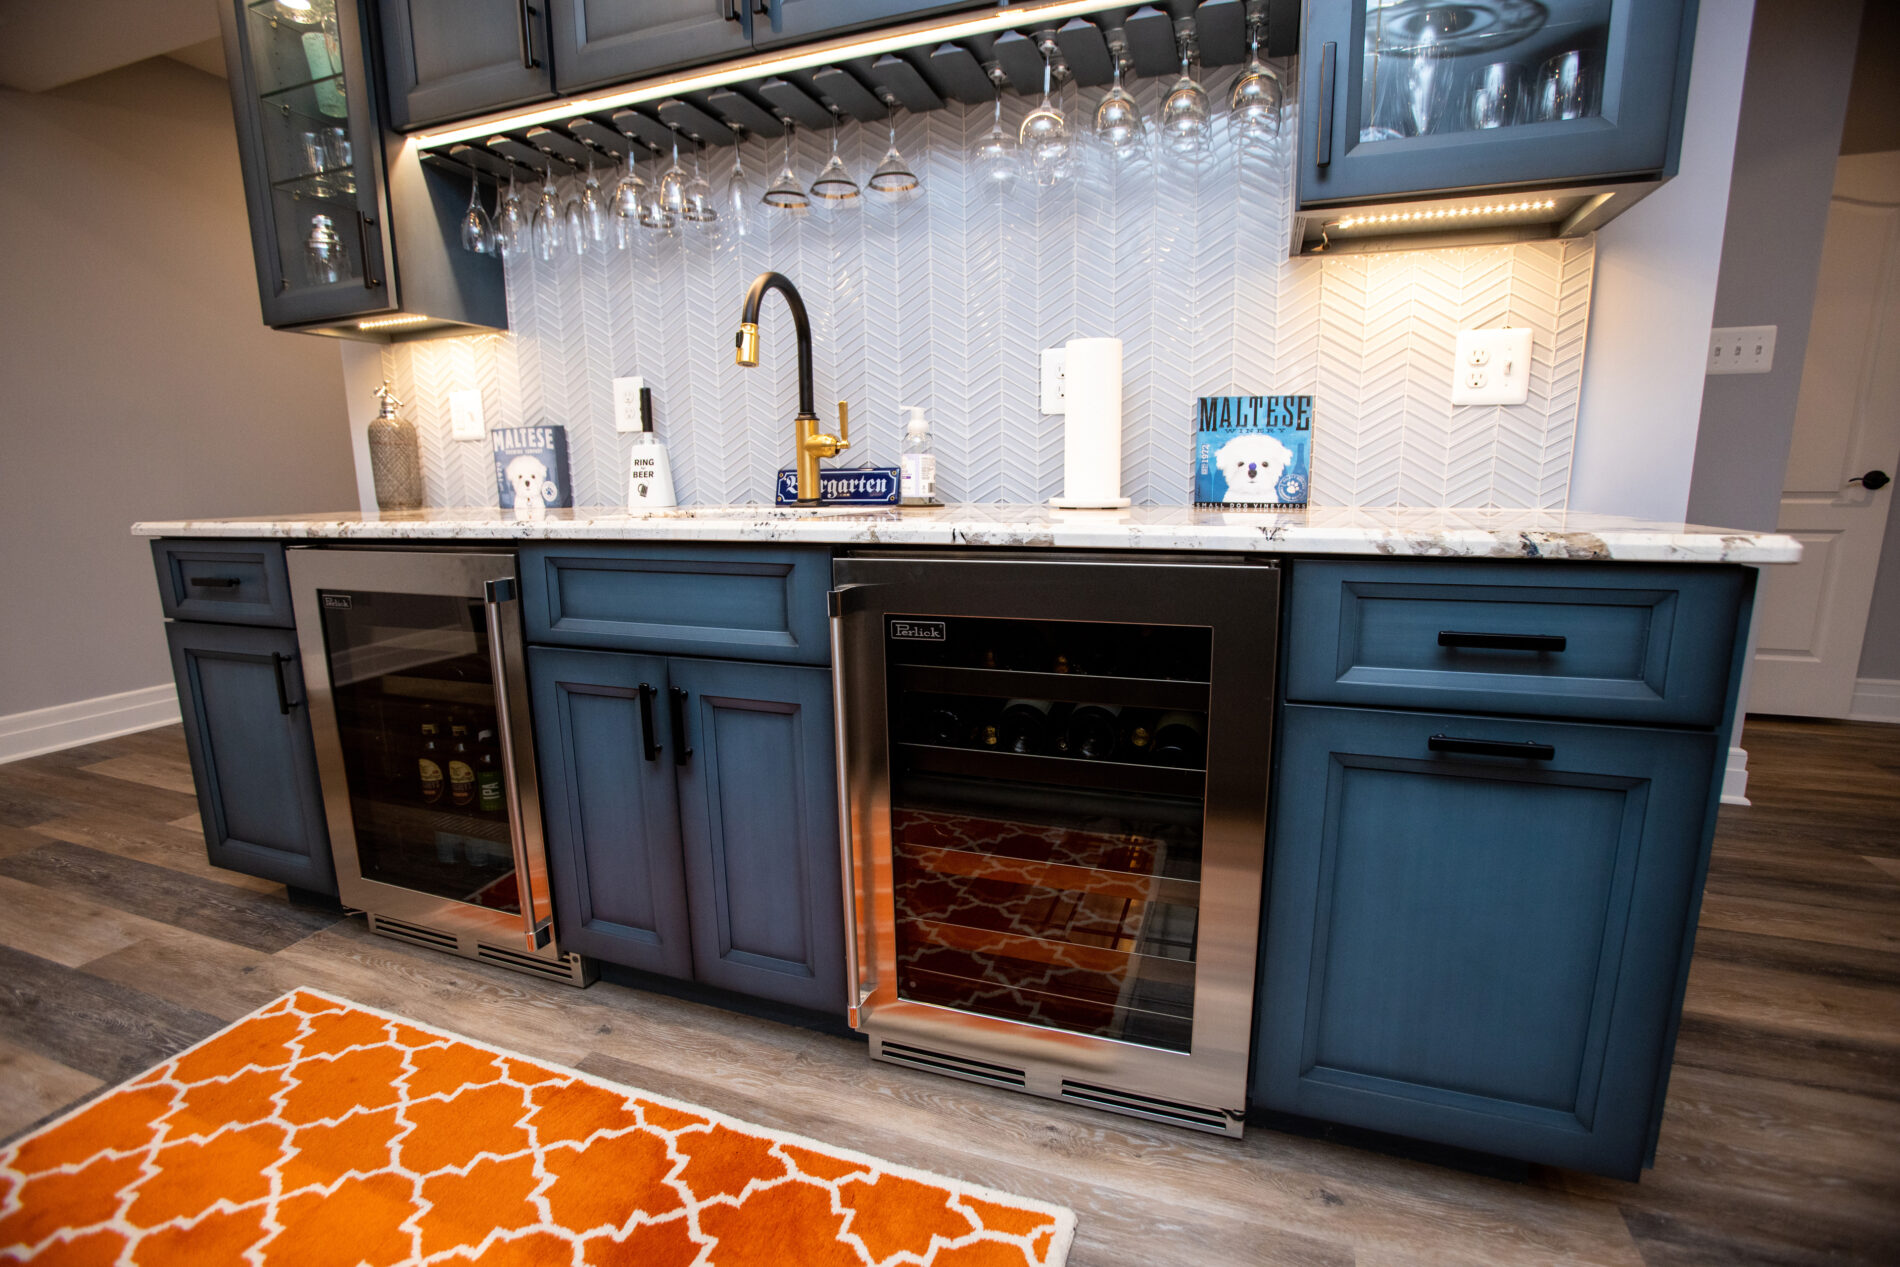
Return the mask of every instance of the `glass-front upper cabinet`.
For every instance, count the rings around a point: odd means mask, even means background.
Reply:
[[[1301,206],[1477,190],[1663,178],[1673,174],[1679,145],[1697,0],[1313,0],[1302,36]]]
[[[227,64],[232,89],[264,318],[272,326],[295,325],[380,312],[396,303],[388,280],[379,129],[369,76],[357,0],[227,0],[221,8]]]

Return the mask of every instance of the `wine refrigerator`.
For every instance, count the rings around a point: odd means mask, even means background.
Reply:
[[[319,774],[342,902],[365,912],[374,932],[578,986],[592,981],[593,961],[562,952],[555,939],[532,740],[515,556],[499,551],[299,547],[286,552]]]
[[[1265,849],[1280,573],[1271,561],[1219,555],[1032,554],[997,550],[955,554],[857,551],[835,559],[830,603],[837,709],[850,1017],[879,1060],[1237,1137],[1244,1115]]]

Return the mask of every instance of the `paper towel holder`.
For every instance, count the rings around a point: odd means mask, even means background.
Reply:
[[[1064,345],[1068,384],[1064,429],[1064,477],[1062,494],[1048,503],[1056,509],[1126,509],[1133,502],[1122,494],[1121,452],[1123,420],[1122,366],[1123,344],[1117,337],[1073,338]]]

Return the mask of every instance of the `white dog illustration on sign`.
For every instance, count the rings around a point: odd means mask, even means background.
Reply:
[[[1226,482],[1222,502],[1248,503],[1269,503],[1281,500],[1277,490],[1282,476],[1294,455],[1286,445],[1267,434],[1236,436],[1220,446],[1215,455],[1215,461]]]
[[[514,489],[514,504],[517,509],[530,506],[537,507],[544,505],[547,468],[541,460],[531,455],[524,454],[513,459],[505,469],[505,474]]]

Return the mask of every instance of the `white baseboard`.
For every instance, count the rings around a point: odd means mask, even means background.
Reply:
[[[1900,724],[1900,680],[1863,678],[1857,680],[1848,715],[1849,720]]]
[[[1730,746],[1720,802],[1727,805],[1748,806],[1752,803],[1746,796],[1748,777],[1748,754],[1742,747]]]
[[[164,684],[0,717],[0,764],[180,721],[179,699],[172,683]]]

